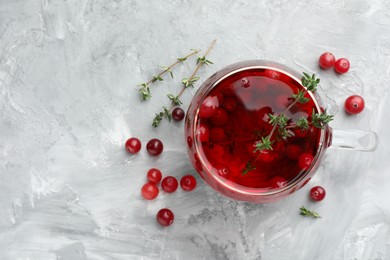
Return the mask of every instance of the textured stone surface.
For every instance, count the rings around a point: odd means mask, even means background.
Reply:
[[[390,6],[387,0],[357,1],[284,1],[216,1],[66,0],[0,0],[0,259],[68,260],[101,259],[219,259],[390,259],[390,117],[388,113],[390,77]],[[145,202],[138,194],[148,168],[157,166],[167,175],[181,176],[185,173],[195,173],[186,157],[182,124],[163,123],[158,131],[149,127],[153,116],[167,102],[166,93],[180,91],[179,79],[189,74],[195,64],[193,60],[175,70],[176,79],[163,81],[152,88],[153,98],[151,102],[140,104],[136,85],[155,74],[159,65],[167,65],[193,47],[205,50],[213,38],[219,41],[209,58],[216,64],[200,71],[202,81],[218,69],[237,61],[258,58],[281,62],[296,69],[319,73],[323,81],[322,86],[336,115],[332,126],[336,128],[353,128],[376,131],[381,139],[378,149],[371,153],[330,150],[320,169],[309,185],[278,203],[258,205],[232,201],[218,195],[200,180],[196,191],[189,193],[181,191],[169,195],[161,194],[155,201]],[[137,156],[129,156],[123,149],[124,141],[131,136],[140,136],[144,146],[151,137],[161,138],[165,145],[165,152],[158,158],[149,157],[144,148]],[[347,75],[337,76],[331,71],[318,71],[317,58],[325,50],[350,59],[353,68]],[[364,95],[367,109],[359,116],[347,117],[341,108],[344,98],[355,93]],[[171,207],[176,217],[174,225],[163,229],[155,222],[155,214],[162,207]],[[317,183],[326,187],[328,195],[324,202],[315,204],[307,199],[308,190]],[[303,204],[324,216],[318,220],[300,217],[297,209]],[[186,108],[195,90],[190,90],[183,97]]]

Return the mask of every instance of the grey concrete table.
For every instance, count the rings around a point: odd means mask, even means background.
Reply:
[[[0,259],[46,260],[57,259],[75,260],[90,259],[390,259],[390,118],[389,114],[390,60],[390,4],[387,0],[325,1],[215,1],[59,0],[0,0]],[[187,193],[180,190],[170,195],[162,194],[154,201],[147,202],[139,196],[147,169],[158,166],[165,175],[181,176],[186,173],[195,173],[187,159],[182,124],[163,123],[158,130],[150,128],[151,121],[162,105],[167,105],[166,93],[180,91],[178,79],[189,74],[194,65],[193,59],[175,70],[176,79],[163,81],[153,88],[152,102],[140,103],[136,85],[156,73],[159,65],[166,65],[192,48],[205,49],[214,38],[219,41],[209,57],[215,64],[201,69],[199,75],[203,80],[217,70],[233,62],[250,59],[267,59],[280,62],[299,70],[318,73],[322,79],[322,88],[333,107],[334,117],[333,128],[354,128],[378,132],[380,142],[376,152],[366,153],[330,149],[321,167],[309,185],[280,202],[258,205],[233,201],[220,196],[198,178],[199,184],[195,191]],[[165,144],[164,154],[152,159],[144,150],[132,157],[123,150],[124,141],[131,136],[140,137],[144,144],[152,137],[160,138]],[[324,51],[332,51],[336,56],[349,58],[353,67],[348,74],[337,77],[333,71],[319,71],[316,58]],[[356,117],[347,117],[342,109],[343,102],[351,93],[365,96],[366,110]],[[155,214],[161,207],[170,207],[177,217],[170,228],[162,228],[155,222]],[[322,203],[309,202],[308,190],[317,183],[327,188],[328,195]],[[304,218],[298,214],[302,204],[321,213],[322,219]],[[182,96],[186,109],[195,90],[190,90]]]

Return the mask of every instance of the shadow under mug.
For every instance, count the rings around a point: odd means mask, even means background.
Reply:
[[[226,196],[236,200],[258,203],[272,202],[283,198],[304,186],[311,179],[322,160],[327,149],[330,147],[363,151],[371,151],[375,149],[378,142],[376,133],[357,130],[336,130],[326,125],[319,133],[318,140],[314,157],[309,167],[298,174],[284,186],[276,189],[267,189],[243,186],[231,180],[220,175],[207,158],[203,149],[199,131],[200,119],[199,115],[200,107],[211,91],[219,85],[222,81],[243,71],[260,70],[268,70],[273,71],[288,77],[303,88],[301,81],[301,74],[286,66],[275,62],[260,60],[253,60],[236,63],[228,66],[217,72],[207,79],[198,90],[190,104],[186,115],[185,126],[185,135],[187,143],[187,148],[189,157],[194,167],[207,184],[220,193]],[[314,103],[316,111],[323,111],[323,105],[319,94],[308,92]]]

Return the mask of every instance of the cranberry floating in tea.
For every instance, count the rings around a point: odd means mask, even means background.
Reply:
[[[298,189],[313,175],[324,155],[325,150],[330,146],[333,140],[333,146],[363,150],[373,150],[376,146],[376,134],[372,132],[332,130],[327,124],[332,118],[322,106],[315,90],[320,81],[314,75],[300,74],[283,65],[266,61],[248,61],[232,65],[216,73],[203,84],[194,97],[187,112],[185,130],[186,140],[191,140],[187,147],[190,159],[202,178],[212,187],[224,195],[234,199],[259,203],[273,201],[284,197]]]

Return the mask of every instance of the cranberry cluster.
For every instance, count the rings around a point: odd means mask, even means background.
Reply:
[[[144,184],[141,189],[141,194],[144,199],[148,200],[152,200],[156,198],[159,194],[159,185],[161,181],[161,188],[164,192],[168,193],[172,193],[176,191],[179,185],[178,181],[175,177],[171,176],[167,176],[163,178],[162,173],[158,168],[152,168],[148,170],[146,177],[147,177],[147,183]],[[164,208],[159,210],[156,216],[157,221],[160,225],[164,226],[168,226],[172,224],[174,219],[174,215],[172,211],[168,208]],[[163,149],[163,143],[158,139],[152,139],[147,143],[146,148],[149,154],[153,156],[156,156],[162,153]],[[195,178],[191,175],[184,175],[180,180],[180,184],[181,188],[185,191],[191,191],[195,188],[197,183]],[[137,138],[134,137],[127,140],[125,144],[125,147],[128,152],[132,154],[135,154],[139,152],[141,148],[141,141]]]
[[[319,58],[319,66],[323,69],[329,69],[333,67],[336,72],[340,74],[343,74],[349,71],[350,67],[350,62],[345,58],[341,58],[336,60],[334,55],[333,54],[329,52],[324,52]],[[357,95],[353,95],[349,97],[348,97],[345,102],[344,104],[344,108],[347,113],[353,115],[353,114],[357,114],[363,111],[365,104],[364,100],[361,96]]]

